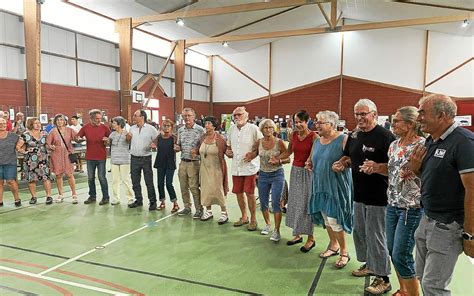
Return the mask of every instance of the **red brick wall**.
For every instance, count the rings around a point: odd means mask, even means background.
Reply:
[[[200,115],[206,116],[210,115],[210,104],[209,102],[195,101],[189,100],[185,100],[184,103],[184,107],[189,107],[194,109],[196,113],[197,118],[199,118],[202,116]]]
[[[5,110],[11,106],[26,106],[26,92],[25,81],[19,80],[6,79],[0,78],[0,109]]]
[[[42,107],[50,109],[49,116],[60,112],[70,115],[79,110],[87,111],[92,108],[98,108],[107,110],[109,116],[115,116],[120,113],[119,96],[117,91],[104,90],[42,83]],[[380,115],[389,115],[394,113],[397,108],[406,105],[412,105],[417,106],[418,100],[422,95],[418,92],[406,90],[352,78],[343,78],[342,119],[346,120],[348,128],[353,128],[355,124],[353,116],[353,106],[358,99],[367,97],[373,100],[377,104]],[[277,114],[281,117],[287,114],[292,114],[301,109],[306,109],[313,117],[319,110],[332,110],[337,111],[339,96],[339,78],[329,81],[288,92],[280,95],[273,96],[271,103],[271,116]],[[11,107],[26,106],[26,92],[24,80],[0,79],[0,109]],[[214,103],[214,115],[219,118],[221,114],[230,114],[237,106],[245,105],[252,119],[255,115],[267,117],[268,99],[262,99],[243,103]],[[174,100],[163,96],[159,88],[155,92],[155,96],[160,99],[160,117],[174,118]],[[209,103],[196,101],[185,100],[184,105],[194,108],[198,116],[209,114]],[[459,115],[474,115],[474,99],[457,101]],[[140,108],[139,104],[133,104],[132,111]],[[469,128],[474,131],[474,127]]]

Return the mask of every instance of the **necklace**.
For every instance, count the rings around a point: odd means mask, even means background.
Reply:
[[[215,135],[217,134],[213,133],[212,136],[212,140],[209,144],[204,141],[204,146],[205,144],[204,151],[204,158],[207,158],[208,147],[215,141]],[[210,139],[209,138],[209,136],[207,136],[206,140]]]

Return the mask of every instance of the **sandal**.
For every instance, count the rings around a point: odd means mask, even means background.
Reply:
[[[178,204],[176,203],[175,202],[171,211],[171,213],[175,213],[178,212],[179,208],[180,209]]]
[[[351,258],[348,254],[341,254],[340,258],[338,260],[335,264],[335,266],[337,269],[341,269],[343,268],[350,262]],[[344,262],[343,258],[347,258],[347,261]]]
[[[398,290],[393,294],[391,295],[394,296],[409,296],[409,294],[407,292],[399,290]]]
[[[30,202],[29,200],[29,204],[36,204],[37,202],[37,198],[35,197],[31,197]]]
[[[165,203],[163,200],[158,207],[157,210],[161,210],[165,209]]]
[[[56,203],[62,203],[64,198],[62,195],[58,195],[58,196],[55,200]]]
[[[72,204],[78,204],[78,202],[77,195],[73,195],[72,198]]]
[[[332,248],[327,248],[324,252],[319,254],[319,257],[324,259],[327,258],[334,256],[340,255],[339,254],[339,248],[336,250],[330,249]],[[331,252],[328,254],[326,253]]]

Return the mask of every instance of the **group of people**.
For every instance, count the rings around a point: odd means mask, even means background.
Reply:
[[[62,175],[67,176],[72,193],[73,203],[77,203],[71,158],[72,142],[87,139],[86,155],[90,195],[85,204],[96,202],[95,172],[97,168],[102,194],[100,205],[110,204],[105,165],[107,156],[106,147],[111,147],[113,205],[120,203],[120,184],[124,183],[129,208],[143,207],[141,177],[143,171],[150,211],[165,209],[165,187],[173,206],[170,212],[204,221],[213,219],[212,204],[221,207],[217,223],[221,225],[229,221],[225,198],[229,190],[228,173],[225,157],[231,158],[232,193],[236,194],[241,214],[233,227],[245,226],[250,231],[258,230],[255,190],[257,187],[264,224],[259,233],[270,235],[270,241],[281,241],[280,229],[282,220],[281,199],[285,184],[284,164],[292,162],[285,224],[293,230],[293,237],[285,243],[290,246],[302,243],[300,251],[308,254],[315,246],[314,225],[321,225],[327,230],[329,245],[318,257],[326,259],[338,255],[334,266],[342,270],[351,259],[345,235],[353,233],[357,261],[364,263],[351,274],[358,277],[376,276],[366,291],[373,294],[382,294],[392,289],[389,279],[392,262],[401,288],[392,295],[419,295],[420,282],[425,295],[451,295],[448,288],[457,259],[463,250],[470,257],[474,256],[473,236],[474,230],[474,134],[453,122],[457,109],[455,102],[447,96],[434,94],[421,98],[419,108],[408,106],[399,108],[393,116],[391,130],[377,125],[377,107],[370,99],[361,99],[353,106],[357,127],[348,134],[337,131],[339,116],[333,111],[319,111],[314,121],[316,132],[308,128],[309,113],[302,110],[293,115],[295,130],[290,134],[288,146],[275,136],[276,126],[271,119],[263,119],[258,126],[248,121],[249,115],[244,106],[233,110],[234,121],[225,138],[218,132],[219,123],[212,115],[204,118],[204,128],[195,123],[196,115],[192,108],[183,108],[184,125],[174,134],[172,120],[163,120],[160,131],[147,123],[147,113],[139,109],[133,114],[134,124],[127,132],[123,117],[112,118],[112,131],[101,123],[101,110],[90,110],[90,121],[77,132],[65,126],[64,115],[54,117],[55,128],[46,136],[37,118],[30,118],[22,135],[6,132],[6,121],[0,117],[0,198],[2,198],[4,180],[11,186],[17,207],[21,205],[16,182],[16,150],[24,154],[24,175],[32,196],[30,203],[36,203],[35,183],[43,180],[47,196],[46,204],[52,203],[51,188],[54,173],[58,186],[58,202],[63,200]],[[184,208],[179,207],[173,181],[177,169]],[[159,205],[155,191],[152,166],[157,169]],[[176,152],[180,152],[181,161],[176,165]],[[153,165],[152,149],[158,151]],[[270,205],[273,213],[273,227],[270,215]],[[417,257],[412,256],[416,246]]]

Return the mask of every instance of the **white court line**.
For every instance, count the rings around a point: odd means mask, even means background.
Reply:
[[[97,251],[95,248],[90,250],[72,258],[64,262],[59,264],[37,274],[39,275],[43,275],[61,267],[77,260],[80,258]],[[139,228],[121,236],[114,239],[106,243],[101,245],[105,247],[120,240],[136,233],[150,226],[146,225]],[[170,217],[175,215],[176,214],[171,214],[167,216],[166,216],[155,221],[152,223],[157,223]]]
[[[68,281],[51,277],[39,275],[21,270],[16,269],[7,267],[5,266],[0,266],[0,270],[4,270],[15,273],[26,275],[32,277],[46,280],[51,282],[55,282],[64,284],[81,288],[98,292],[100,292],[112,295],[130,295],[128,294],[119,292],[111,290],[101,288],[87,285],[79,283]]]

